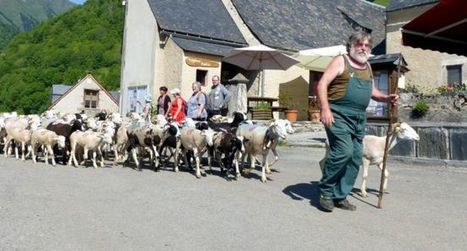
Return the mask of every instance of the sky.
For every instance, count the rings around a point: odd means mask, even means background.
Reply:
[[[85,0],[70,0],[70,1],[78,4],[82,4],[87,1]]]

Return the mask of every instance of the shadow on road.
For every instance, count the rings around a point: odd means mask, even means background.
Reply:
[[[317,141],[322,143],[326,143],[327,138],[319,138],[313,137],[315,138],[311,138],[312,140]]]
[[[318,209],[319,203],[318,189],[319,181],[312,181],[309,183],[300,183],[293,185],[288,186],[281,191],[292,199],[295,200],[303,200],[305,199],[310,200],[310,204]]]
[[[314,207],[319,208],[319,196],[318,189],[319,181],[312,181],[309,183],[300,183],[293,185],[288,186],[281,191],[287,195],[294,200],[302,200],[306,199],[310,201],[310,204]],[[374,205],[359,196],[360,189],[355,189],[355,187],[349,195],[350,196],[359,201],[373,207],[377,207]],[[369,194],[378,195],[378,191],[373,189],[368,189]]]
[[[377,206],[376,204],[372,204],[372,203],[368,201],[367,202],[368,198],[363,198],[361,195],[361,190],[359,189],[353,188],[350,194],[348,195],[359,201],[370,206],[377,208]],[[379,195],[379,190],[367,188],[367,193],[371,195],[373,195],[377,198]],[[387,192],[384,192],[384,194],[387,194]]]

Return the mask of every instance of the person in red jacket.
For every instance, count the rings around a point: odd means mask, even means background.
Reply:
[[[185,120],[186,115],[185,113],[186,101],[180,96],[180,92],[181,92],[179,88],[175,88],[170,91],[170,92],[173,96],[172,102],[168,112],[169,116],[169,119],[171,119],[176,122],[180,124],[181,123]]]

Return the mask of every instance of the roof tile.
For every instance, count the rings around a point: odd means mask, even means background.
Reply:
[[[207,37],[240,43],[246,43],[241,33],[225,8],[221,0],[147,0],[161,29]]]
[[[385,38],[385,13],[383,8],[376,5],[359,0],[330,0],[326,1],[318,0],[232,0],[240,15],[247,25],[262,43],[274,48],[278,48],[290,50],[298,50],[330,46],[341,44],[345,44],[349,36],[355,29],[363,27],[372,33],[375,47],[382,43]],[[375,51],[372,53],[384,53],[384,47],[380,52]]]

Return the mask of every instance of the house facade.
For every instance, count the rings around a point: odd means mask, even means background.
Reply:
[[[83,111],[88,115],[94,115],[103,110],[111,112],[117,112],[119,108],[117,100],[90,74],[87,74],[84,78],[80,79],[74,86],[66,86],[60,85],[53,88],[52,96],[53,104],[47,109],[50,110],[52,109],[58,112],[69,113],[82,113]],[[64,93],[60,93],[66,89],[67,89]]]
[[[248,71],[221,61],[232,49],[259,44],[264,44],[290,55],[300,50],[344,44],[353,30],[362,29],[372,33],[375,47],[373,54],[385,54],[384,33],[385,13],[383,7],[362,0],[336,0],[332,1],[310,0],[283,1],[279,0],[199,0],[195,1],[185,0],[126,0],[125,5],[125,23],[122,68],[120,106],[120,112],[138,111],[137,101],[142,102],[145,95],[150,94],[155,100],[159,94],[159,87],[180,88],[182,96],[187,100],[192,93],[191,85],[195,80],[204,84],[203,91],[209,91],[211,83],[210,79],[214,75],[220,75],[223,83],[240,72],[250,80],[247,86],[249,96],[279,97],[279,91],[286,90],[297,99],[300,120],[307,120],[308,100],[312,89],[309,84],[310,72],[295,65],[286,71],[276,70],[264,70],[262,74],[257,71]]]
[[[423,92],[436,92],[436,87],[458,83],[465,83],[467,79],[467,57],[433,51],[414,48],[402,45],[402,36],[401,27],[408,23],[412,20],[438,3],[438,0],[414,0],[410,1],[396,0],[392,0],[386,10],[387,14],[387,53],[402,53],[409,66],[410,71],[405,74],[405,84],[415,86]]]
[[[157,98],[161,85],[171,89],[180,87],[183,97],[187,99],[191,94],[191,84],[196,80],[207,84],[213,75],[221,75],[221,59],[234,48],[243,47],[248,45],[220,1],[203,1],[196,5],[191,1],[162,1],[148,0],[136,1],[126,1],[126,12],[124,38],[120,107],[123,112],[135,111],[139,113],[136,102],[142,101],[146,93]],[[213,20],[204,13],[207,9],[217,14],[212,16]],[[189,8],[193,6],[198,8]]]

